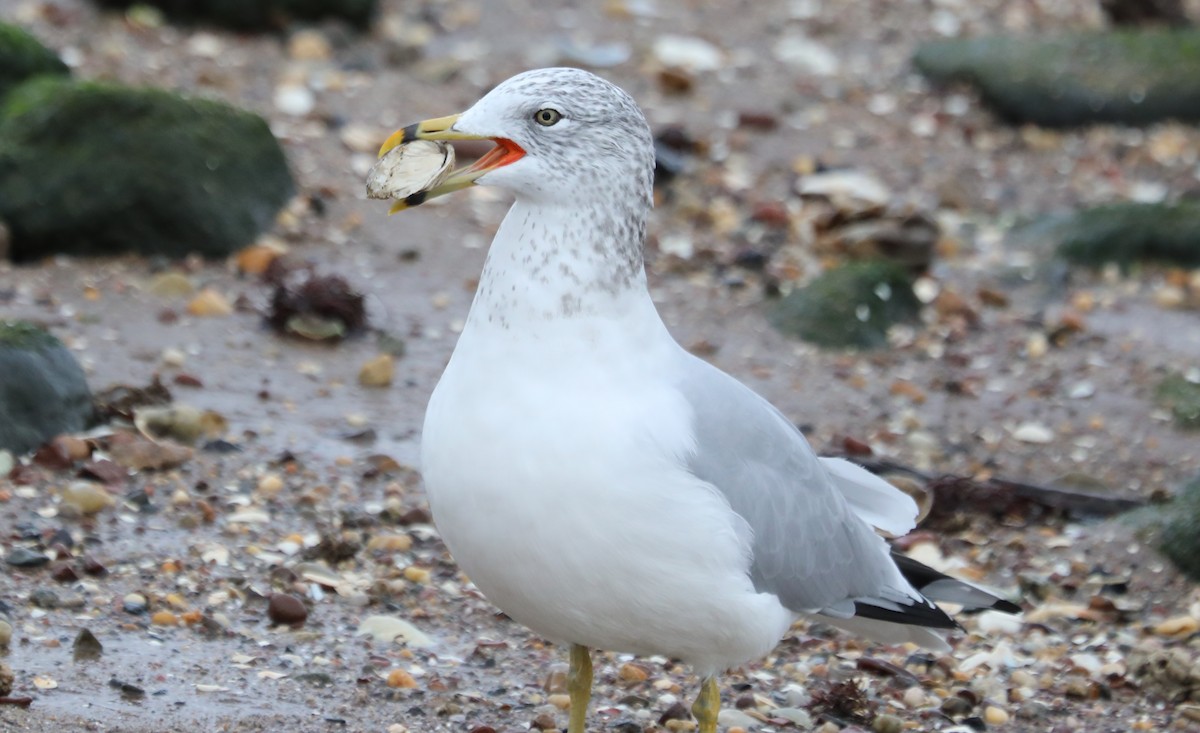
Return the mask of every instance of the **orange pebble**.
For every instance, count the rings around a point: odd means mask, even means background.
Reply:
[[[389,672],[386,682],[388,687],[409,689],[417,687],[417,683],[414,677],[405,670],[396,669]]]

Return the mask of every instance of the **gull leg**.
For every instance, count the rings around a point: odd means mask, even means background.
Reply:
[[[568,733],[585,733],[585,724],[587,711],[590,699],[593,678],[592,671],[592,665],[588,648],[578,644],[572,644],[570,652],[570,660],[567,683],[570,700],[570,709]]]
[[[692,708],[692,712],[698,723],[700,733],[716,733],[718,716],[720,711],[720,693],[715,677],[711,676],[704,679],[700,692]]]

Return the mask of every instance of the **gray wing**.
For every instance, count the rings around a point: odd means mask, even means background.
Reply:
[[[715,486],[753,530],[751,578],[757,591],[776,593],[787,608],[799,612],[823,612],[842,617],[855,613],[853,600],[877,599],[907,605],[921,599],[901,577],[883,540],[852,511],[802,434],[768,402],[730,376],[688,353],[684,376],[677,386],[692,407],[696,445],[686,465],[697,477]]]

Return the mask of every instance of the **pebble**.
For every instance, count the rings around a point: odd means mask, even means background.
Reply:
[[[548,695],[547,702],[550,704],[561,710],[565,711],[569,709],[570,705],[570,698],[569,694],[559,693]]]
[[[431,572],[427,569],[414,566],[409,566],[404,569],[403,574],[406,580],[411,582],[424,584],[430,582],[431,578]]]
[[[635,684],[643,682],[647,680],[649,676],[648,671],[639,665],[631,663],[625,663],[620,668],[618,672],[618,677],[621,682],[628,684]]]
[[[800,730],[809,730],[812,726],[812,722],[811,715],[805,710],[798,708],[778,708],[770,712],[771,717],[785,719],[792,723]]]
[[[904,723],[899,717],[889,714],[881,714],[876,716],[872,723],[872,730],[876,733],[900,733],[904,727]]]
[[[678,67],[693,72],[716,71],[724,65],[724,54],[718,47],[701,38],[666,34],[656,39],[653,46],[653,55],[660,64],[670,67]]]
[[[293,116],[304,116],[308,114],[314,109],[316,102],[315,97],[311,90],[301,84],[283,84],[276,89],[273,100],[276,109],[285,114]]]
[[[78,633],[73,644],[73,653],[75,661],[88,660],[92,660],[100,658],[103,652],[103,646],[100,642],[89,629],[83,628]]]
[[[381,354],[372,358],[363,364],[358,375],[358,381],[362,386],[371,387],[386,387],[392,384],[395,371],[395,360],[391,354]]]
[[[0,697],[7,696],[12,692],[15,677],[12,668],[6,663],[0,662]]]
[[[187,275],[176,271],[171,271],[157,275],[149,282],[147,289],[151,294],[161,297],[182,297],[190,295],[195,291],[195,286]]]
[[[1153,630],[1156,635],[1165,636],[1186,636],[1195,633],[1200,627],[1200,621],[1191,616],[1178,616],[1163,621],[1156,625]]]
[[[828,76],[837,72],[840,65],[838,57],[826,46],[803,35],[793,33],[784,36],[777,41],[772,50],[776,60],[807,75],[820,76]]]
[[[1026,422],[1018,426],[1012,433],[1013,438],[1021,442],[1036,444],[1045,444],[1049,443],[1054,439],[1055,435],[1053,431],[1045,425],[1034,422]]]
[[[418,685],[414,677],[407,671],[400,669],[393,669],[388,674],[386,680],[387,686],[392,688],[411,689],[416,688]]]
[[[230,301],[219,292],[211,288],[205,288],[198,292],[189,302],[187,306],[187,312],[193,316],[204,317],[221,317],[231,315],[234,310]]]
[[[413,542],[411,536],[404,534],[384,534],[374,536],[367,544],[368,551],[398,552],[406,552],[411,549]]]
[[[927,696],[923,690],[919,687],[910,687],[905,692],[903,696],[903,703],[910,709],[916,709],[925,705],[927,701]]]
[[[288,625],[300,625],[304,623],[308,615],[308,611],[303,602],[294,596],[282,593],[272,593],[269,599],[267,611],[268,618],[275,624]]]
[[[1008,712],[1001,708],[994,706],[987,706],[984,711],[983,718],[988,725],[1002,725],[1008,722],[1009,718]]]
[[[754,728],[759,725],[759,721],[755,718],[744,712],[736,709],[727,708],[721,710],[718,716],[718,725],[729,728],[733,727]]]
[[[284,479],[277,473],[271,473],[267,473],[260,477],[257,483],[257,491],[269,497],[275,497],[284,487]]]
[[[59,607],[59,598],[56,592],[47,588],[39,588],[31,592],[29,599],[31,604],[40,608],[47,609],[53,609]]]
[[[27,548],[18,546],[11,549],[7,554],[5,558],[6,563],[14,567],[39,567],[48,563],[50,559],[47,555],[31,550]]]
[[[63,562],[56,565],[51,572],[51,577],[55,580],[61,583],[69,583],[78,580],[79,576],[76,570],[69,563]]]
[[[75,481],[68,485],[62,492],[61,498],[64,503],[74,508],[84,515],[95,514],[113,505],[115,501],[111,494],[98,485],[90,482],[82,481]]]
[[[969,702],[958,696],[951,696],[942,703],[941,707],[941,711],[948,716],[953,717],[963,716],[969,713],[973,706]]]
[[[303,61],[326,61],[332,58],[333,52],[332,46],[322,33],[314,30],[302,30],[293,34],[288,40],[287,50],[289,56],[293,59]]]
[[[8,647],[11,641],[13,630],[12,626],[7,620],[0,619],[0,648]]]
[[[160,610],[152,615],[151,619],[151,623],[158,626],[174,626],[179,625],[179,618],[172,612],[164,610]]]
[[[128,594],[123,598],[122,605],[124,611],[131,614],[141,614],[146,612],[148,608],[148,601],[146,597],[140,593],[133,592]]]

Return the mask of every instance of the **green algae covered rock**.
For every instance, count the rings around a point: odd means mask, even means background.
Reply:
[[[1010,121],[1057,127],[1103,122],[1147,124],[1167,119],[1200,120],[1200,30],[1192,28],[1170,29],[1159,28],[1083,33],[1053,37],[1024,37],[1006,36],[932,41],[921,46],[912,60],[916,68],[935,83],[964,82],[977,87],[984,101],[1000,116]]]
[[[1155,389],[1155,402],[1171,411],[1176,425],[1182,429],[1196,430],[1200,429],[1200,383],[1189,381],[1183,374],[1172,374],[1163,379]]]
[[[1200,267],[1200,202],[1191,201],[1172,204],[1118,203],[1081,210],[1060,224],[1058,252],[1068,261],[1093,267],[1115,263],[1127,269],[1132,265],[1151,262],[1184,267]]]
[[[246,245],[273,223],[274,216],[293,194],[294,185],[282,150],[262,118],[215,101],[185,98],[166,91],[69,80],[43,76],[15,88],[0,106],[0,218],[10,229],[12,259],[21,261],[59,253],[90,255],[131,252],[179,257],[192,253],[218,258]]]
[[[0,448],[19,454],[32,449],[58,434],[83,430],[92,422],[94,412],[90,392],[82,369],[68,349],[56,338],[44,330],[25,322],[0,321]]]
[[[824,347],[835,348],[877,348],[887,344],[887,331],[892,325],[917,320],[921,305],[913,292],[911,274],[902,266],[884,259],[849,263],[827,271],[806,286],[791,293],[777,303],[767,317],[781,331]]]
[[[0,22],[0,101],[13,88],[22,82],[32,77],[44,74],[63,76],[69,74],[69,69],[54,52],[49,50],[30,34],[16,26]]]
[[[133,5],[146,5],[158,8],[171,20],[190,23],[209,23],[241,31],[257,31],[277,29],[292,21],[312,21],[335,17],[359,28],[366,28],[375,16],[378,0],[94,0],[99,5],[122,10]]]
[[[1181,489],[1173,501],[1157,514],[1165,520],[1158,536],[1159,550],[1174,563],[1178,569],[1194,581],[1200,581],[1200,477],[1196,477]]]

